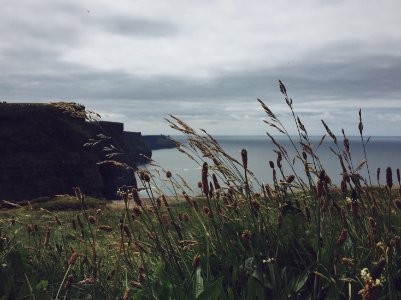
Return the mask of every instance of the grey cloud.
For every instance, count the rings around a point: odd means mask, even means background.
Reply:
[[[359,58],[347,63],[328,64],[312,63],[307,60],[296,65],[286,66],[281,69],[262,69],[254,71],[241,71],[229,73],[223,73],[214,79],[203,81],[179,77],[155,76],[148,78],[139,77],[120,71],[97,71],[80,65],[68,64],[61,61],[57,51],[45,49],[28,50],[20,49],[14,52],[5,53],[5,58],[0,65],[9,72],[0,74],[0,86],[9,90],[24,91],[23,85],[30,86],[33,81],[38,84],[37,89],[26,90],[26,95],[36,99],[53,93],[54,97],[97,99],[104,101],[109,99],[181,101],[242,101],[247,98],[252,101],[259,97],[266,100],[279,97],[277,79],[282,79],[287,86],[290,95],[298,102],[317,100],[356,99],[390,99],[399,98],[401,94],[401,58],[388,56]],[[21,61],[34,68],[36,72],[34,77],[28,72],[15,72],[6,66],[13,61]]]
[[[99,26],[110,33],[119,35],[128,36],[151,37],[162,37],[174,35],[178,32],[178,28],[174,24],[167,22],[155,20],[150,20],[142,18],[121,16],[107,16],[95,20],[95,25]]]

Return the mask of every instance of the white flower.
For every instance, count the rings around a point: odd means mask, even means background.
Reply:
[[[361,270],[361,278],[366,282],[371,281],[372,279],[369,272],[368,268],[365,268]]]

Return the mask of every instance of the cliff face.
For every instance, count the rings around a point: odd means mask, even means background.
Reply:
[[[118,186],[124,185],[136,185],[133,170],[116,169],[112,164],[104,164],[100,166],[95,164],[105,158],[104,153],[98,149],[83,148],[83,146],[93,135],[101,132],[96,124],[86,121],[82,118],[54,105],[44,104],[14,104],[0,103],[0,200],[4,199],[17,201],[64,193],[72,193],[73,186],[79,186],[87,195],[100,196],[115,198],[115,192]],[[151,153],[150,149],[146,148],[140,134],[132,135],[123,133],[123,124],[106,122],[110,137],[121,145],[121,149],[128,154],[123,158],[118,158],[118,160],[129,163],[134,167],[140,152]]]
[[[113,163],[107,162],[110,158],[106,155],[113,153],[117,154],[116,156],[112,156],[111,159],[135,167],[137,163],[144,163],[148,160],[144,156],[149,157],[150,158],[152,154],[151,149],[146,145],[140,132],[126,132],[122,123],[103,121],[90,124],[90,130],[93,136],[102,135],[110,138],[105,139],[97,143],[90,148],[99,156],[99,161],[107,161],[99,165],[100,172],[105,183],[102,190],[104,196],[111,199],[116,197],[115,194],[117,189],[123,185],[130,186],[136,186],[136,180],[132,170],[127,170],[123,168],[116,168]],[[113,146],[116,150],[113,152],[104,152],[103,148]]]
[[[146,144],[153,150],[169,148],[174,148],[176,147],[176,143],[167,136],[163,135],[146,135],[148,136],[143,136],[143,138]]]

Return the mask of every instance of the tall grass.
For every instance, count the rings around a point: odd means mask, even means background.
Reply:
[[[77,214],[27,211],[11,213],[2,219],[1,245],[2,253],[1,285],[9,296],[23,295],[38,299],[83,298],[89,295],[96,299],[271,299],[394,299],[401,298],[401,226],[400,173],[397,168],[397,185],[393,183],[393,166],[386,169],[385,185],[380,184],[380,169],[377,173],[377,184],[372,182],[368,162],[368,142],[363,135],[362,115],[359,111],[359,130],[364,149],[365,160],[360,163],[353,162],[349,140],[344,129],[338,138],[322,119],[326,133],[317,146],[312,143],[306,128],[297,113],[284,85],[280,80],[280,90],[291,113],[298,136],[294,138],[275,113],[262,100],[257,99],[266,114],[267,136],[275,146],[274,154],[277,158],[269,162],[273,183],[260,183],[248,167],[248,154],[245,148],[241,150],[241,162],[229,155],[209,133],[202,129],[198,131],[173,115],[167,119],[170,126],[186,136],[188,143],[177,143],[177,149],[200,166],[198,191],[194,191],[179,174],[174,174],[153,162],[137,172],[139,180],[144,187],[147,195],[141,198],[136,189],[119,191],[125,207],[121,210],[87,210],[84,196],[78,188],[74,191],[82,209]],[[341,167],[342,174],[328,174],[316,151],[327,135],[332,141],[331,151]],[[294,149],[295,157],[273,137],[277,133],[286,136]],[[157,186],[160,179],[173,196],[167,197]],[[330,176],[341,176],[341,186],[334,185]],[[295,164],[303,165],[303,172],[296,172]],[[360,172],[367,168],[368,178],[364,178]],[[23,268],[12,271],[18,262]],[[39,229],[37,223],[44,217]]]

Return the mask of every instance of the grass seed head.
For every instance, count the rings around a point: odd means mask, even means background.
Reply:
[[[401,209],[401,200],[400,199],[396,199],[395,202],[396,206],[400,211]]]
[[[169,207],[169,205],[167,200],[164,194],[163,196],[162,194],[161,198],[164,204],[168,209]]]
[[[140,289],[142,288],[142,284],[140,282],[134,281],[133,280],[128,283],[135,288]]]
[[[241,156],[242,162],[244,169],[247,169],[248,167],[248,158],[247,151],[246,149],[242,149],[241,152]]]
[[[221,187],[218,181],[217,177],[215,173],[213,173],[212,176],[213,183],[216,190],[222,189],[221,188]]]
[[[131,289],[127,287],[125,290],[123,297],[123,300],[127,300],[130,299],[132,292],[132,290]]]
[[[289,175],[286,180],[287,183],[289,184],[293,182],[295,178],[295,176],[293,175]]]
[[[139,196],[138,191],[136,188],[133,188],[132,191],[132,196],[135,203],[139,206],[143,205],[142,204],[142,202]]]
[[[80,228],[83,229],[83,224],[79,215],[75,216],[77,217],[77,221]]]
[[[196,254],[193,259],[192,264],[192,266],[195,270],[200,264],[200,258],[201,258],[200,254]]]
[[[88,222],[91,224],[95,224],[96,222],[96,218],[93,216],[89,216],[88,218]]]
[[[66,281],[65,286],[64,286],[67,291],[69,288],[70,288],[74,281],[74,277],[73,275],[69,275]]]
[[[305,206],[305,210],[306,216],[308,223],[311,223],[311,214],[310,210],[308,206]]]
[[[252,233],[251,235],[251,231],[250,231],[246,229],[246,231],[245,229],[241,235],[242,239],[246,241],[248,241],[251,237]]]
[[[75,231],[77,228],[76,223],[74,219],[72,219],[71,223],[72,225],[72,227]]]
[[[49,243],[50,237],[50,227],[48,227],[46,231],[45,236],[44,243],[43,243],[46,247]]]
[[[202,171],[202,185],[203,193],[207,196],[209,195],[209,191],[208,176],[208,165],[205,161],[203,164]]]
[[[341,190],[343,197],[346,197],[347,193],[347,182],[343,179],[341,182]]]
[[[69,259],[69,260],[68,264],[70,265],[74,265],[76,262],[78,257],[78,253],[75,251],[73,251]]]
[[[134,206],[132,210],[133,210],[133,212],[137,217],[141,215],[142,213],[141,207],[137,206]]]
[[[162,214],[160,217],[162,225],[161,223],[161,225],[165,228],[166,228],[166,229],[170,227],[170,220],[167,214]]]
[[[348,236],[348,230],[346,229],[342,229],[342,230],[338,238],[337,239],[337,246],[340,246],[341,247],[345,242]]]
[[[110,226],[104,225],[100,225],[98,228],[99,230],[107,232],[111,232],[112,231],[112,227]]]
[[[387,167],[386,170],[386,184],[389,189],[391,189],[393,185],[392,171],[391,167]]]

